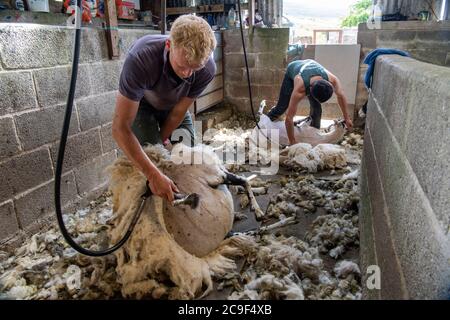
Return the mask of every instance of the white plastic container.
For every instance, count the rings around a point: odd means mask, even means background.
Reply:
[[[35,12],[49,12],[49,1],[47,0],[27,0],[28,4],[29,10]]]

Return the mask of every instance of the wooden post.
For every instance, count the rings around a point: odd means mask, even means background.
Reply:
[[[112,59],[118,59],[120,55],[119,44],[118,24],[117,19],[116,5],[114,0],[104,0],[105,10],[105,21],[106,27],[105,29],[108,48],[109,58]]]
[[[255,16],[255,0],[250,0],[248,1],[249,7],[248,6],[249,14],[249,28],[252,28],[254,26]]]
[[[167,27],[166,29],[166,0],[161,0],[161,14],[160,18],[161,22],[161,34],[164,35],[165,35]]]

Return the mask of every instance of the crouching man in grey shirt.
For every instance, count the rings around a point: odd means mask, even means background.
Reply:
[[[187,130],[191,139],[190,144],[194,142],[194,130],[192,120],[188,109],[193,102],[202,92],[214,77],[216,69],[212,54],[216,46],[216,40],[213,32],[207,22],[201,18],[191,15],[180,16],[174,23],[169,36],[157,35],[150,35],[142,37],[134,43],[127,56],[121,73],[118,93],[112,128],[113,137],[126,156],[141,170],[148,179],[152,193],[173,202],[173,192],[178,190],[174,183],[156,167],[143,151],[142,145],[147,144],[166,143],[174,130],[178,128]]]

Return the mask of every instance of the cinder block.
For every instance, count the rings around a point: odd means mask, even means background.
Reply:
[[[245,68],[245,63],[243,55],[241,54],[229,53],[231,54],[225,54],[224,61],[224,66],[225,70],[231,69],[234,68]],[[247,55],[248,67],[250,68],[254,68],[255,66],[256,56],[252,54]]]
[[[371,148],[371,135],[366,135],[366,143],[370,145],[365,149],[364,160],[367,167],[368,183],[369,191],[371,199],[371,204],[373,227],[375,235],[375,245],[377,257],[377,263],[381,270],[381,286],[380,295],[382,299],[407,299],[408,295],[403,284],[403,276],[394,247],[388,215],[387,204],[384,198],[383,189],[383,185],[381,181],[384,177],[380,177],[377,167],[377,157],[378,153],[376,149]]]
[[[405,282],[412,299],[443,299],[448,298],[448,289],[450,285],[450,270],[448,266],[450,255],[448,248],[449,241],[440,230],[432,211],[427,206],[427,198],[421,186],[416,183],[415,173],[411,171],[403,154],[400,149],[396,147],[392,140],[385,140],[384,145],[389,156],[385,161],[390,170],[384,175],[385,195],[390,217],[392,231],[395,241],[396,249],[405,277]],[[428,274],[424,279],[423,274]]]
[[[49,154],[48,149],[44,148],[28,153],[16,156],[0,164],[0,174],[2,177],[2,182],[0,185],[0,203],[11,198],[15,195],[51,179],[53,175],[52,167]]]
[[[239,53],[243,52],[242,43],[240,34],[234,33],[230,30],[227,30],[223,32],[223,38],[224,52],[227,53]],[[245,39],[245,34],[244,37]]]
[[[251,69],[250,71],[251,79],[254,84],[261,85],[273,85],[275,75],[274,71],[268,68],[261,68],[256,69]]]
[[[274,77],[275,85],[279,87],[281,87],[282,82],[283,82],[286,70],[285,68],[281,69],[276,69],[274,72]]]
[[[84,131],[112,121],[115,109],[116,93],[115,91],[93,96],[82,99],[75,101],[78,109],[81,130]]]
[[[268,100],[277,100],[278,98],[278,92],[277,88],[272,85],[267,85],[261,84],[263,85],[252,86],[256,89],[253,93],[254,95],[253,99],[257,98],[258,102],[259,101],[263,99]]]
[[[374,82],[373,89],[380,107],[382,110],[399,144],[404,147],[406,137],[404,130],[407,125],[409,111],[414,103],[413,92],[418,90],[414,80],[415,76],[412,72],[415,60],[398,56],[387,56],[380,57],[376,67],[376,73],[374,77]]]
[[[73,136],[69,137],[66,147],[64,161],[63,172],[66,172],[102,154],[99,129],[94,129],[89,131],[83,132]],[[59,143],[54,143],[50,148],[51,153],[54,166],[56,166],[57,153],[59,147]]]
[[[255,36],[250,36],[246,41],[247,48],[247,53],[252,53],[257,54],[262,53],[266,53],[277,52],[275,51],[282,49],[280,48],[279,47],[279,41],[276,39],[268,37],[263,37],[263,38]],[[286,53],[287,48],[287,42],[284,48],[284,49]]]
[[[248,90],[248,86],[246,86],[244,82],[240,84],[226,84],[225,87],[225,95],[230,97],[239,98],[248,98],[249,96]],[[256,86],[252,87],[253,92],[255,92]]]
[[[116,60],[111,61],[106,61],[99,63],[92,64],[88,65],[90,82],[91,88],[91,94],[99,94],[116,90],[118,90],[119,80],[120,75],[122,66],[122,62]]]
[[[7,24],[5,25],[0,25],[0,49],[2,62],[7,69],[26,69],[47,67],[68,64],[71,62],[71,58],[73,39],[73,31],[63,27],[37,25],[33,24]]]
[[[448,223],[450,216],[450,199],[448,195],[450,188],[450,166],[448,160],[450,156],[450,109],[448,108],[450,99],[450,83],[443,81],[436,81],[436,79],[443,79],[450,77],[450,72],[448,68],[422,64],[429,72],[426,76],[420,79],[411,95],[411,113],[408,127],[404,129],[405,139],[405,154],[431,204],[438,219]],[[423,73],[420,66],[416,66],[417,74]]]
[[[430,30],[428,31],[417,31],[417,40],[421,42],[438,42],[438,46],[442,45],[448,48],[449,47],[450,35],[450,30]]]
[[[447,55],[450,49],[446,48],[438,48],[433,45],[433,42],[430,42],[430,48],[423,48],[422,43],[419,49],[408,49],[408,51],[414,59],[425,62],[431,63],[437,65],[446,66]]]
[[[386,41],[397,41],[399,42],[414,41],[416,37],[417,31],[413,30],[390,31],[389,31],[385,30],[385,31],[379,33],[378,35],[379,43]]]
[[[112,165],[116,158],[116,151],[110,151],[110,152],[94,159],[86,164],[75,169],[74,171],[77,188],[79,194],[82,195],[98,187],[103,184],[107,181],[109,177],[105,170],[108,166]]]
[[[234,68],[232,69],[225,69],[224,78],[225,78],[225,82],[240,82],[244,80],[244,69],[242,68]]]
[[[54,195],[54,181],[52,180],[46,184],[30,192],[29,192],[14,200],[19,220],[22,228],[29,226],[34,223],[39,219],[50,213],[55,212]],[[74,176],[72,172],[70,172],[62,177],[61,184],[61,204],[63,208],[70,202],[78,198]]]
[[[37,103],[34,90],[34,86],[31,74],[31,72],[4,72],[0,73],[0,116],[7,114],[37,107]]]
[[[366,284],[369,275],[365,272],[368,268],[370,266],[378,265],[376,255],[374,243],[375,243],[374,237],[372,215],[371,200],[370,193],[368,189],[368,184],[366,162],[363,158],[361,165],[361,173],[359,182],[360,190],[359,222],[360,238],[360,248],[365,248],[360,251],[360,266],[362,273],[362,280],[361,278],[363,298],[365,300],[373,300],[380,299],[380,290],[373,288],[369,289]],[[364,148],[365,149],[369,148],[370,143],[365,143]],[[368,151],[364,151],[365,154]]]
[[[51,142],[53,142],[59,139],[61,135],[62,128],[65,112],[65,105],[59,105],[61,106],[50,107],[29,112],[18,115],[15,119],[16,119],[18,134],[24,150],[30,150]],[[69,135],[78,132],[78,123],[75,106],[72,112],[71,121],[69,131]]]
[[[405,280],[405,285],[410,297],[414,299],[443,299],[448,298],[448,293],[450,274],[448,263],[450,255],[448,248],[448,241],[437,219],[437,213],[427,206],[428,200],[433,207],[432,198],[434,192],[426,190],[417,174],[421,174],[422,168],[409,166],[408,162],[401,148],[390,133],[387,121],[381,115],[373,100],[369,100],[363,162],[367,169],[367,176],[369,188],[376,188],[378,184],[376,178],[372,176],[379,168],[381,185],[383,189],[385,203],[383,213],[388,215],[390,223],[389,229]],[[430,180],[427,188],[432,184],[438,191],[448,189],[442,179],[446,179],[443,171],[428,172]],[[369,191],[371,196],[372,216],[374,220],[379,216],[375,207],[380,205],[381,200],[375,198],[382,192],[375,189]],[[413,137],[415,145],[425,154],[430,153],[425,142]],[[432,119],[422,119],[422,124],[415,126],[415,130],[422,134],[430,131],[422,126]],[[374,151],[377,159],[367,151],[370,141],[373,141]],[[374,226],[376,237],[386,239],[386,235]],[[377,249],[378,257],[386,258],[386,253]],[[445,159],[445,156],[433,155],[437,159]],[[432,89],[423,88],[433,96]],[[420,73],[420,66],[410,66],[416,69]],[[416,88],[417,94],[425,94]],[[447,197],[441,193],[437,197]],[[369,129],[372,135],[366,134]],[[429,275],[424,279],[423,274]],[[416,176],[420,184],[416,182]],[[385,246],[381,244],[376,247]]]
[[[106,153],[115,149],[119,149],[119,148],[112,135],[112,123],[108,123],[110,124],[103,125],[100,131],[101,131],[101,140],[103,153]]]
[[[44,107],[57,105],[60,104],[65,104],[67,100],[71,74],[71,67],[56,67],[52,68],[40,69],[32,71],[35,79],[37,95],[39,104]],[[89,66],[87,65],[79,64],[75,95],[76,99],[90,95],[91,89],[89,74]]]
[[[125,58],[125,57],[129,50],[136,40],[144,36],[151,34],[156,34],[161,35],[160,31],[154,30],[142,30],[120,29],[119,32],[119,41],[120,55],[121,59]]]
[[[8,117],[0,119],[0,160],[10,157],[20,152],[20,144],[15,132],[14,123],[12,117]]]
[[[14,234],[19,231],[19,227],[13,205],[13,201],[9,201],[0,206],[0,240],[6,239]]]
[[[109,59],[108,54],[108,50],[106,38],[106,34],[103,30],[95,28],[83,28],[81,33],[80,46],[80,62],[86,62],[99,61]]]
[[[251,114],[251,110],[250,103],[248,98],[236,98],[228,96],[225,99],[225,103],[227,103],[234,107],[237,112],[243,112],[241,113]],[[253,107],[256,113],[257,109],[258,111],[260,101],[258,101],[254,99],[253,103]],[[274,102],[270,101],[267,101],[268,106],[269,105],[273,105],[272,103]]]
[[[357,37],[357,43],[362,45],[361,46],[361,47],[370,48],[376,48],[377,44],[377,35],[376,31],[372,31],[370,30],[366,32],[358,32]]]
[[[256,64],[258,69],[274,69],[278,68],[283,69],[285,68],[285,61],[286,53],[276,52],[274,53],[261,53],[257,55],[257,64]]]

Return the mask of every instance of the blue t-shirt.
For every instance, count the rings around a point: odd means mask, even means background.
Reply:
[[[189,78],[183,79],[179,78],[173,71],[168,58],[168,51],[165,45],[169,36],[165,35],[147,35],[137,40],[133,45],[128,53],[123,66],[119,82],[119,92],[126,97],[134,101],[139,101],[143,98],[156,109],[161,110],[170,110],[179,102],[182,97],[197,98],[213,79],[216,71],[216,67],[212,55],[208,60],[204,68],[194,72]]]

